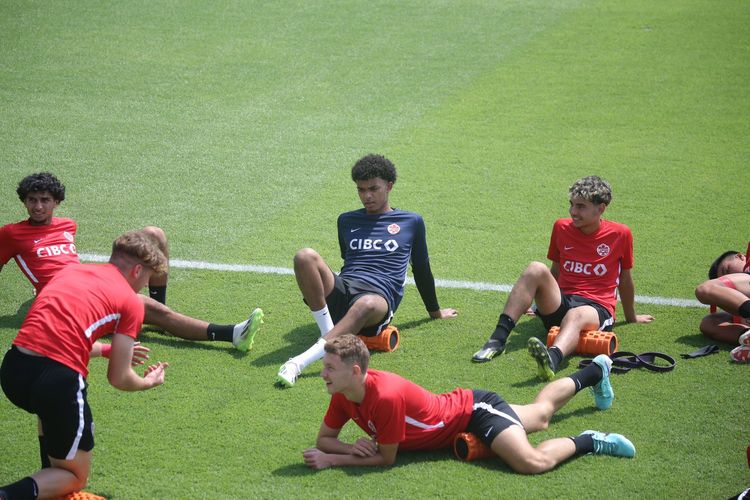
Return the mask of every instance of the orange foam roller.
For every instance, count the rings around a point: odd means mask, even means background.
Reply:
[[[584,330],[580,332],[579,340],[576,349],[576,353],[591,355],[605,354],[610,355],[617,351],[619,343],[617,337],[614,332],[606,332],[591,330]],[[555,326],[549,329],[546,343],[548,348],[552,346],[556,337],[559,332],[559,327]]]
[[[398,329],[394,326],[390,325],[382,330],[381,333],[375,336],[366,336],[360,335],[359,337],[365,344],[369,350],[388,352],[394,351],[398,348],[400,341],[400,335]]]
[[[472,433],[465,432],[457,434],[454,438],[453,446],[454,454],[460,459],[466,461],[471,461],[495,456],[490,447],[489,447],[475,435]]]

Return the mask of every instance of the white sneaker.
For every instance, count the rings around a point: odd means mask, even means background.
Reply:
[[[289,388],[293,387],[297,379],[301,372],[301,370],[297,363],[290,359],[280,367],[276,379],[276,383],[284,387]]]
[[[750,347],[750,330],[748,330],[739,337],[739,344],[741,345]]]

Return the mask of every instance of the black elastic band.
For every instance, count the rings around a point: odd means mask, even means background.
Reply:
[[[630,352],[620,351],[612,354],[610,358],[613,362],[611,370],[612,373],[626,373],[632,369],[637,368],[644,368],[650,371],[663,373],[673,370],[676,365],[676,360],[672,357],[666,354],[657,352],[646,352],[641,354],[637,354]],[[579,368],[583,368],[591,364],[592,360],[586,359],[579,362]],[[661,360],[666,361],[667,365],[661,364],[657,364],[657,360]]]

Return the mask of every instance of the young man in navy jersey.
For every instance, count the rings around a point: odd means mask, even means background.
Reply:
[[[317,252],[309,247],[301,250],[294,256],[294,269],[299,288],[320,329],[321,337],[311,348],[282,365],[277,376],[277,383],[285,387],[292,387],[300,373],[310,364],[322,358],[326,340],[352,333],[371,336],[379,334],[390,322],[403,296],[407,265],[410,261],[415,282],[430,317],[436,319],[455,318],[457,311],[451,308],[441,309],[436,296],[435,285],[429,262],[424,221],[419,214],[392,208],[389,202],[389,195],[396,180],[396,169],[392,162],[380,155],[370,154],[360,159],[352,168],[352,177],[364,208],[341,214],[338,219],[338,238],[344,264],[340,274],[335,274]]]

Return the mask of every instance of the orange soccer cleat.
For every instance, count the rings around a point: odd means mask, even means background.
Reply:
[[[400,341],[400,337],[398,329],[395,326],[389,325],[377,335],[373,336],[364,336],[360,335],[359,337],[370,350],[388,352],[393,352],[398,348]]]

